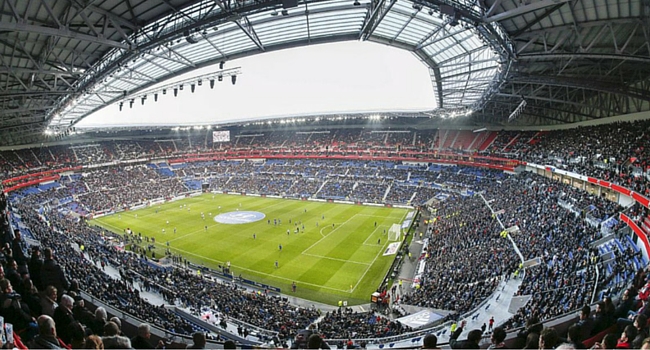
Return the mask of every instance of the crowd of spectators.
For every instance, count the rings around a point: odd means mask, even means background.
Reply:
[[[524,260],[539,259],[538,263],[528,268],[516,295],[529,295],[533,297],[525,307],[520,309],[512,320],[512,326],[523,326],[525,320],[534,316],[541,321],[579,308],[590,301],[593,294],[596,277],[596,264],[600,267],[602,276],[605,270],[596,248],[589,248],[589,244],[602,236],[599,227],[588,224],[583,218],[585,212],[568,210],[559,205],[559,200],[571,201],[577,208],[586,208],[590,205],[600,206],[609,216],[623,209],[617,205],[612,205],[601,198],[590,196],[569,186],[538,176],[521,176],[506,178],[486,188],[485,196],[495,211],[503,211],[498,215],[506,228],[517,226],[518,230],[510,236],[519,248]],[[630,248],[618,253],[614,269],[608,277],[601,276],[597,290],[604,291],[607,287],[609,293],[616,294],[609,283],[612,277],[618,274],[631,276],[633,272],[626,261],[637,253]],[[630,274],[621,274],[625,269]]]
[[[179,179],[174,177],[166,177],[146,166],[141,165],[129,167],[116,167],[106,168],[84,173],[83,179],[70,183],[71,188],[87,188],[88,192],[76,193],[76,200],[85,208],[87,212],[109,210],[118,210],[129,206],[144,203],[155,198],[169,198],[189,191]]]
[[[504,140],[514,134],[519,138],[528,141],[511,145],[506,149],[500,147],[501,143],[495,142],[486,152],[495,155],[504,155],[518,159],[544,165],[552,165],[564,170],[617,183],[645,195],[650,194],[646,176],[646,169],[648,165],[648,147],[649,141],[648,130],[650,126],[650,120],[623,122],[538,133],[532,143],[530,133],[501,132],[497,140]]]
[[[199,155],[214,152],[261,151],[282,154],[291,154],[292,150],[310,150],[312,155],[331,155],[336,156],[355,155],[385,155],[415,157],[438,158],[440,130],[423,131],[403,130],[390,131],[384,130],[338,129],[318,133],[282,131],[256,133],[254,137],[247,137],[245,130],[233,130],[232,142],[212,144],[207,131],[191,133],[184,137],[177,137],[163,140],[113,141],[99,141],[89,144],[43,147],[36,149],[23,149],[0,152],[0,164],[6,177],[32,172],[77,165],[156,157],[174,157],[182,155]],[[485,154],[544,164],[622,184],[638,192],[646,194],[647,188],[645,174],[647,162],[646,148],[648,141],[647,131],[650,121],[637,121],[541,132],[500,131],[487,150],[483,150]],[[619,142],[623,139],[630,142]]]
[[[319,331],[325,338],[332,339],[349,339],[372,338],[379,338],[397,335],[413,330],[411,328],[402,324],[377,315],[373,312],[356,312],[349,308],[338,309],[338,310],[326,313],[317,325]]]
[[[455,195],[439,203],[432,205],[436,209],[431,213],[433,222],[425,254],[421,258],[425,260],[426,266],[421,279],[420,287],[402,298],[403,303],[444,310],[449,310],[462,314],[473,309],[495,290],[501,280],[501,276],[514,272],[520,261],[510,242],[499,235],[502,230],[481,198],[476,196],[468,197]]]
[[[60,263],[68,273],[68,279],[76,281],[77,288],[82,290],[118,309],[125,309],[150,323],[180,334],[190,334],[193,330],[185,321],[162,306],[152,306],[141,298],[135,284],[159,287],[160,291],[171,304],[177,303],[197,313],[207,305],[211,305],[221,318],[242,320],[246,323],[277,332],[281,340],[285,341],[293,337],[296,331],[305,328],[319,317],[319,312],[315,309],[295,307],[280,297],[250,291],[229,283],[224,283],[197,275],[192,271],[179,268],[168,270],[158,268],[146,263],[144,257],[136,253],[117,249],[115,245],[121,237],[115,236],[109,241],[102,231],[96,228],[87,226],[82,220],[78,221],[69,217],[53,214],[45,222],[44,217],[19,204],[15,209],[32,232],[43,244],[50,245],[57,251]],[[121,279],[114,279],[103,273],[101,268],[106,262],[119,267],[123,275]],[[84,256],[73,247],[85,245],[85,251],[93,264],[84,263]],[[380,318],[379,325],[390,326],[392,333],[397,332],[394,324]],[[360,330],[357,335],[369,337],[374,336],[376,331],[373,327],[364,333]],[[66,290],[70,287],[60,285],[59,290]],[[71,245],[69,241],[76,243]]]
[[[30,208],[72,197],[89,210],[115,209],[157,198],[169,198],[189,190],[182,182],[193,177],[208,182],[212,190],[326,198],[343,198],[372,202],[423,203],[440,194],[440,188],[456,191],[436,208],[424,260],[426,268],[420,287],[402,298],[403,303],[448,310],[461,314],[471,310],[493,292],[502,276],[518,271],[520,260],[509,241],[503,238],[497,216],[506,227],[517,226],[519,231],[510,234],[525,260],[539,259],[526,273],[517,294],[533,297],[505,327],[517,327],[533,317],[542,320],[577,309],[589,301],[594,289],[596,266],[603,266],[595,249],[588,244],[601,236],[599,227],[588,224],[583,217],[589,214],[599,219],[609,218],[623,208],[604,199],[536,175],[504,176],[501,172],[460,167],[403,167],[393,162],[325,160],[285,160],[281,161],[212,161],[168,167],[174,176],[168,176],[154,167],[142,165],[104,168],[85,172],[83,177],[61,181],[61,187],[26,196],[15,209],[34,236],[57,253],[59,261],[79,288],[117,308],[128,308],[148,322],[179,333],[191,334],[189,323],[162,307],[153,307],[144,301],[131,281],[136,277],[149,285],[174,285],[174,290],[161,289],[167,298],[196,311],[206,305],[214,305],[219,315],[243,320],[256,326],[276,331],[287,339],[319,317],[315,310],[296,308],[279,298],[250,292],[234,286],[203,278],[181,269],[165,271],[144,264],[140,256],[104,245],[102,234],[53,211],[40,215]],[[542,164],[552,163],[565,169],[614,181],[645,193],[645,179],[638,171],[645,170],[645,131],[649,122],[617,123],[618,131],[635,142],[621,145],[607,128],[597,126],[575,130],[569,138],[560,131],[544,133],[503,133],[492,146],[491,154],[511,156]],[[93,162],[140,157],[158,152],[185,150],[200,151],[203,147],[189,139],[173,143],[174,150],[155,143],[134,142],[69,149],[60,152],[24,150],[1,153],[0,160],[13,173],[70,158],[70,150],[77,161],[92,149]],[[338,338],[384,336],[404,331],[403,327],[373,316],[345,311],[328,314],[320,326],[324,334],[338,334]],[[369,145],[374,147],[389,141],[387,148],[405,144],[415,147],[434,142],[432,138],[421,139],[422,135],[375,134],[356,139],[354,132],[301,136],[308,142],[315,141],[354,152]],[[101,265],[110,261],[137,275],[125,274],[125,279],[115,280],[101,272]],[[614,256],[614,273],[632,272],[625,262],[637,253],[630,248]],[[96,264],[84,264],[84,258],[67,240],[87,245],[86,251]],[[275,134],[247,140],[262,145],[267,141],[284,144],[287,140]],[[487,202],[478,196],[462,196],[469,191],[482,191]],[[597,286],[599,290],[610,286],[605,277]],[[59,292],[76,290],[61,284]],[[31,288],[21,287],[21,293],[28,295]],[[493,215],[486,203],[500,213]]]

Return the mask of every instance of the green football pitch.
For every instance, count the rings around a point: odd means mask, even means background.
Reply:
[[[158,257],[162,255],[168,243],[171,250],[190,261],[215,269],[229,261],[234,275],[281,288],[284,293],[307,299],[330,304],[345,300],[351,305],[367,303],[393,262],[395,255],[383,255],[389,243],[387,233],[392,224],[402,222],[409,210],[393,208],[219,194],[204,194],[199,196],[99,218],[89,222],[120,234],[127,228],[144,236],[155,237]],[[263,213],[264,218],[255,222],[234,224],[218,223],[214,218],[220,215],[228,220],[245,221],[254,216],[260,217]],[[297,292],[291,293],[291,285],[295,280]]]

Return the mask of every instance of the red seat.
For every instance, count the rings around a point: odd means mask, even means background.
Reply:
[[[617,327],[616,323],[608,328],[587,339],[582,342],[585,346],[585,347],[589,349],[590,348],[597,342],[601,342],[605,335],[616,332]]]

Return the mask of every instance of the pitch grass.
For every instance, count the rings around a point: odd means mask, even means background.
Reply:
[[[404,209],[267,198],[249,196],[204,194],[199,196],[133,211],[129,211],[92,220],[91,223],[120,234],[127,228],[142,235],[156,238],[156,256],[161,257],[168,241],[172,251],[195,263],[216,269],[230,260],[232,274],[281,288],[283,293],[315,301],[334,305],[340,300],[347,300],[349,305],[368,303],[371,295],[378,287],[396,255],[382,256],[389,242],[386,233],[393,223],[401,223],[408,211]],[[258,211],[266,215],[263,220],[245,224],[222,224],[212,220],[217,214],[238,211]],[[297,293],[291,293],[291,284],[294,280],[297,285]],[[280,219],[282,224],[274,225],[274,219]],[[301,228],[300,233],[294,233],[297,226]],[[280,267],[274,267],[277,260]]]

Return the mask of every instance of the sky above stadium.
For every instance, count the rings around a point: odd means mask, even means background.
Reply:
[[[242,74],[237,77],[236,85],[232,85],[228,77],[212,89],[205,83],[192,94],[187,86],[175,99],[170,93],[164,96],[160,95],[156,103],[150,95],[143,107],[137,97],[132,109],[126,102],[121,112],[117,104],[109,105],[82,120],[77,127],[140,125],[181,125],[221,123],[254,120],[262,118],[352,112],[418,111],[435,109],[435,99],[428,68],[410,52],[378,44],[366,42],[343,42],[302,47],[261,54],[226,62],[225,68],[241,67]],[[163,85],[216,71],[220,68],[216,65],[197,70],[162,83]]]

